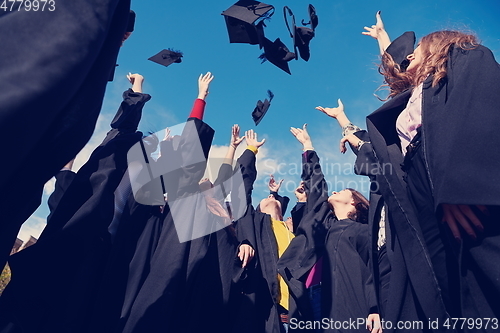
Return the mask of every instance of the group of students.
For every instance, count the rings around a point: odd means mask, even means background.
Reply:
[[[352,188],[330,193],[307,127],[290,129],[302,146],[302,176],[291,220],[283,221],[289,199],[278,194],[281,183],[270,177],[270,195],[254,206],[251,195],[257,175],[256,158],[263,143],[251,129],[241,138],[238,125],[232,127],[228,150],[214,182],[203,177],[215,130],[203,121],[206,97],[213,76],[210,72],[198,78],[199,93],[181,135],[166,134],[161,143],[156,136],[144,136],[137,129],[144,105],[151,97],[142,92],[143,77],[137,73],[127,76],[132,86],[127,90],[106,138],[76,174],[66,168],[57,174],[56,190],[49,201],[51,212],[38,243],[10,257],[12,280],[0,298],[0,333],[35,332],[254,332],[281,333],[289,331],[342,332],[442,332],[446,331],[491,332],[498,330],[500,283],[500,266],[495,262],[500,250],[500,227],[499,144],[500,67],[489,49],[479,44],[474,36],[454,31],[440,31],[424,36],[414,50],[415,35],[408,32],[391,42],[377,13],[377,23],[364,33],[378,40],[382,58],[381,71],[390,90],[388,101],[367,117],[367,131],[349,122],[341,102],[337,108],[316,107],[338,121],[343,133],[341,152],[347,142],[356,156],[355,171],[371,180],[369,200]],[[138,184],[154,165],[160,165],[164,173]],[[245,140],[247,147],[235,163],[236,148]],[[135,147],[141,152],[136,160],[130,160],[129,151]],[[466,325],[456,325],[456,318],[466,318]]]

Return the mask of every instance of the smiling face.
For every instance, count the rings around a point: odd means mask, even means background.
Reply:
[[[408,55],[407,58],[410,62],[406,70],[407,72],[414,73],[422,64],[423,57],[421,45],[419,44],[412,54]]]

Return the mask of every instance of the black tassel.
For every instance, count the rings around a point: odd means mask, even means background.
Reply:
[[[268,61],[268,60],[265,53],[263,53],[258,57],[261,61],[262,59],[261,64],[262,64],[267,61]]]
[[[269,90],[267,90],[268,95],[269,99],[269,102],[271,102],[274,97],[274,93],[273,93]]]

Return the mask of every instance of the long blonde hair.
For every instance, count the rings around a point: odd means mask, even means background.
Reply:
[[[382,63],[378,70],[385,78],[385,86],[389,86],[390,92],[388,98],[392,97],[402,92],[423,82],[429,75],[433,75],[432,82],[433,87],[437,86],[447,75],[447,65],[450,49],[453,47],[458,47],[464,50],[468,50],[477,47],[478,43],[476,36],[457,31],[450,31],[447,30],[434,32],[423,37],[420,42],[422,58],[421,64],[414,73],[412,73],[401,70],[399,64],[395,63],[390,54],[384,53],[382,57]]]

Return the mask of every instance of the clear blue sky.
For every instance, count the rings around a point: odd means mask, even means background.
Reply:
[[[260,136],[267,139],[259,166],[261,176],[258,180],[254,198],[255,203],[265,195],[265,176],[273,170],[277,178],[284,178],[289,190],[299,181],[300,173],[295,166],[300,164],[301,147],[289,132],[290,126],[298,127],[307,122],[314,144],[319,155],[330,167],[327,177],[332,183],[332,190],[345,186],[360,188],[367,195],[366,180],[352,174],[351,170],[354,159],[350,151],[344,156],[338,152],[338,144],[341,134],[336,122],[315,110],[314,106],[336,106],[337,98],[341,98],[352,121],[364,128],[366,116],[382,104],[372,95],[382,82],[382,77],[377,73],[378,47],[375,39],[361,34],[364,26],[374,24],[376,11],[381,10],[386,29],[392,39],[409,30],[415,31],[418,39],[431,32],[444,29],[457,29],[475,32],[484,45],[493,51],[498,61],[500,54],[500,0],[426,0],[422,1],[316,0],[312,3],[316,8],[319,21],[315,37],[311,42],[311,57],[308,63],[301,60],[290,62],[291,76],[269,63],[260,64],[258,47],[246,44],[230,44],[221,12],[232,5],[233,1],[177,1],[151,0],[146,2],[132,1],[132,8],[137,14],[135,31],[121,49],[114,82],[109,84],[102,112],[103,117],[93,142],[94,146],[106,131],[109,122],[121,100],[121,92],[127,88],[126,73],[141,73],[146,78],[144,91],[152,95],[152,100],[146,105],[140,127],[142,131],[157,131],[185,120],[197,94],[197,79],[200,73],[210,71],[215,75],[207,102],[205,121],[216,130],[214,145],[227,145],[232,124],[238,123],[243,130],[254,128]],[[266,2],[275,6],[276,10],[265,31],[266,36],[273,40],[278,37],[292,50],[292,42],[283,20],[283,6],[288,5],[295,14],[296,22],[306,19],[309,1],[293,0],[273,0]],[[183,62],[165,68],[146,59],[165,48],[173,48],[184,52]],[[265,98],[268,88],[276,95],[267,114],[257,128],[253,125],[251,113],[257,101]],[[27,224],[26,233],[34,233],[41,226],[48,213],[45,194],[44,202]],[[291,196],[293,205],[293,194],[284,188],[284,194]]]

